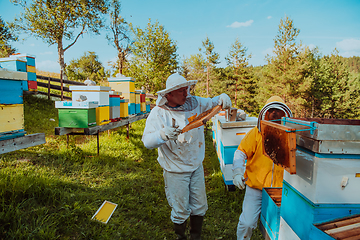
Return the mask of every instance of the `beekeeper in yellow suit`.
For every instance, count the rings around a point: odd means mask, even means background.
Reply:
[[[197,81],[193,80],[188,81],[180,75],[176,73],[169,76],[166,82],[166,89],[159,91],[156,105],[151,111],[147,119],[142,139],[145,147],[151,149],[158,148],[158,162],[164,170],[163,174],[165,185],[165,191],[168,202],[172,209],[171,214],[171,219],[174,224],[174,229],[178,239],[187,239],[185,232],[186,228],[186,221],[190,216],[190,239],[201,240],[201,231],[204,216],[208,208],[205,187],[204,171],[202,163],[205,155],[205,148],[204,127],[202,126],[181,134],[181,129],[187,125],[195,117],[217,105],[221,105],[223,109],[231,108],[231,101],[229,96],[224,93],[213,98],[204,98],[190,95],[189,90],[190,86],[196,84]],[[177,126],[172,125],[173,118]]]
[[[248,132],[241,142],[234,154],[233,165],[233,184],[242,190],[246,188],[245,196],[243,201],[242,212],[239,218],[237,229],[237,240],[250,239],[253,231],[257,226],[258,219],[261,211],[262,197],[262,189],[265,187],[282,187],[283,175],[283,168],[273,163],[272,160],[263,154],[263,147],[260,123],[261,120],[274,120],[281,119],[281,117],[292,117],[292,112],[280,97],[274,96],[269,98],[259,114],[257,126]]]

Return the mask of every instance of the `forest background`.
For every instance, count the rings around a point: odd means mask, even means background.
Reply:
[[[281,96],[292,110],[296,117],[341,118],[355,119],[360,117],[360,57],[356,56],[348,58],[341,57],[336,49],[329,55],[322,55],[318,48],[311,48],[298,42],[297,38],[300,32],[294,20],[285,15],[280,21],[277,33],[274,38],[274,54],[266,56],[267,65],[254,67],[248,64],[252,54],[247,54],[247,48],[239,39],[235,39],[226,57],[227,67],[219,67],[219,56],[212,41],[207,36],[202,42],[199,52],[179,60],[176,43],[161,23],[150,20],[144,29],[134,26],[121,16],[121,2],[116,0],[76,1],[46,1],[40,0],[32,1],[12,0],[14,4],[20,5],[23,9],[21,15],[12,22],[4,22],[0,17],[0,53],[3,58],[17,51],[11,46],[11,42],[19,40],[17,36],[23,32],[41,39],[51,45],[56,45],[58,50],[58,61],[60,65],[60,77],[75,81],[93,80],[102,85],[106,85],[108,77],[114,77],[119,73],[136,79],[136,88],[144,87],[148,93],[154,94],[165,87],[166,79],[171,73],[178,72],[188,79],[195,79],[199,81],[192,90],[193,94],[205,97],[212,97],[224,92],[232,98],[233,106],[244,110],[250,115],[257,115],[267,98],[273,95]],[[106,28],[110,31],[105,37],[117,52],[117,62],[111,63],[111,69],[107,71],[98,59],[96,52],[86,52],[66,65],[63,57],[70,47],[76,47],[77,39],[85,33],[99,34],[101,28]],[[67,46],[63,46],[65,41],[71,41]],[[104,16],[111,16],[107,20]]]

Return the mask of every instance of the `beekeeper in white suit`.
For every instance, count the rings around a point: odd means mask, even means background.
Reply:
[[[192,79],[188,81],[183,77],[177,73],[169,76],[166,82],[166,89],[158,92],[158,98],[155,106],[151,111],[147,119],[143,135],[142,140],[146,148],[151,149],[158,148],[158,162],[164,170],[163,173],[165,185],[165,191],[168,202],[172,209],[171,214],[171,219],[174,224],[174,229],[178,239],[187,239],[185,232],[186,228],[186,221],[190,216],[190,239],[201,239],[201,233],[203,218],[208,208],[205,187],[204,172],[202,163],[205,155],[205,149],[204,126],[196,128],[182,134],[180,134],[182,128],[186,126],[195,117],[217,105],[221,105],[223,109],[231,108],[231,101],[228,95],[222,94],[213,98],[203,98],[190,95],[189,90],[191,85],[195,85],[197,81]],[[176,126],[173,126],[173,119],[175,119]]]

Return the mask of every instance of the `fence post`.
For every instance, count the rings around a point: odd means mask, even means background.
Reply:
[[[50,76],[48,76],[48,100],[50,100]]]

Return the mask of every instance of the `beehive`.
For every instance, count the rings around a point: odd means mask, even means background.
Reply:
[[[96,108],[96,121],[97,125],[103,125],[109,123],[110,117],[110,111],[109,106],[100,106]]]
[[[72,92],[72,97],[73,101],[81,100],[81,96],[84,96],[88,99],[85,101],[97,101],[100,107],[101,106],[109,106],[109,92],[111,89],[110,87],[100,86],[70,86],[69,88]]]
[[[130,77],[120,76],[121,77],[110,78],[108,79],[109,83],[109,86],[116,91],[122,92],[124,93],[135,92],[135,79]]]
[[[0,85],[1,83],[0,92],[0,104],[22,104],[23,102],[23,91],[26,91],[27,89],[26,73],[22,72],[9,71],[2,69],[0,71]]]
[[[71,101],[55,101],[55,107],[58,108],[59,120],[59,127],[76,128],[86,128],[91,127],[96,125],[96,109],[98,106],[98,102],[94,101],[94,102],[85,101],[81,102]]]
[[[128,104],[129,100],[127,99],[121,99],[120,102],[120,117],[124,118],[128,117],[129,113],[129,106]]]
[[[3,132],[8,132],[22,130],[24,129],[24,109],[23,104],[0,104],[0,133]]]
[[[7,69],[11,71],[15,71],[26,72],[27,70],[27,64],[25,60],[21,60],[16,58],[1,58],[0,61],[0,66],[3,68]]]

